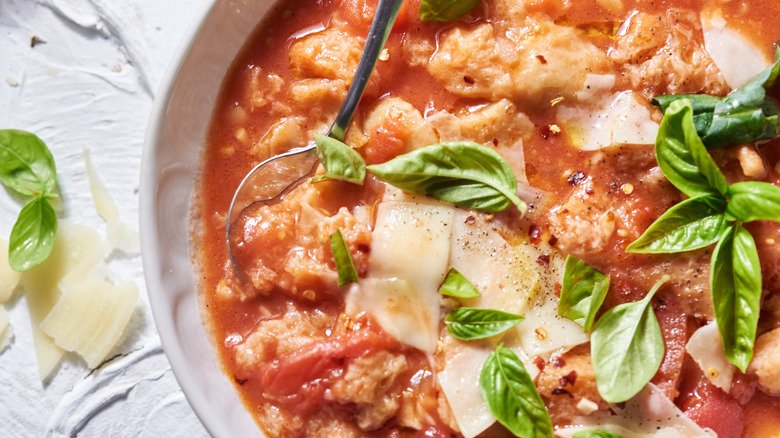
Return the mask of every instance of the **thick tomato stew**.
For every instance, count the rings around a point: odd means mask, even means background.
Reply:
[[[419,12],[450,2],[405,0],[343,143],[360,156],[369,169],[361,183],[328,177],[324,167],[276,204],[245,207],[231,227],[230,240],[244,283],[230,264],[225,241],[227,211],[234,191],[247,171],[266,158],[306,144],[327,132],[349,88],[377,0],[299,0],[278,2],[244,46],[226,76],[210,123],[193,212],[193,245],[204,319],[227,375],[262,430],[269,437],[415,436],[424,437],[477,436],[780,437],[780,142],[777,138],[776,41],[780,41],[780,3],[774,0],[483,0],[466,14],[441,21],[422,21]],[[343,278],[354,268],[356,282]]]

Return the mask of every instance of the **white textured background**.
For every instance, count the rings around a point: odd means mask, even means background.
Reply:
[[[55,158],[64,205],[61,217],[105,231],[105,224],[93,208],[81,152],[84,145],[89,149],[95,168],[117,204],[121,221],[137,224],[139,172],[142,146],[149,112],[161,78],[180,39],[205,0],[0,0],[0,129],[13,128],[34,132],[47,143]],[[68,355],[46,383],[39,382],[25,297],[17,294],[7,305],[14,332],[13,344],[0,355],[0,435],[7,437],[47,436],[174,437],[196,438],[208,435],[183,397],[163,353],[151,315],[143,279],[140,254],[117,253],[108,263],[121,280],[135,280],[142,292],[128,332],[113,353],[124,355],[94,374],[78,356]],[[7,239],[21,205],[0,188],[0,234]],[[31,48],[33,35],[46,42]]]

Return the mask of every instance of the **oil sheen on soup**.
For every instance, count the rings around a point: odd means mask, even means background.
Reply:
[[[656,154],[656,139],[672,135],[655,97],[696,94],[721,100],[775,63],[774,41],[780,41],[780,4],[774,1],[616,0],[483,0],[465,15],[445,22],[419,20],[420,0],[405,1],[344,141],[369,165],[381,164],[429,146],[453,141],[495,152],[511,170],[527,212],[514,205],[495,213],[454,206],[428,196],[405,192],[369,171],[362,184],[333,180],[305,181],[277,204],[246,207],[231,228],[234,256],[247,281],[241,281],[229,262],[225,242],[226,214],[234,191],[247,171],[266,158],[306,144],[329,129],[350,85],[376,5],[376,0],[300,0],[279,2],[246,43],[226,75],[209,129],[193,215],[200,231],[195,240],[203,315],[224,370],[261,429],[270,437],[332,437],[569,436],[588,430],[604,430],[628,437],[767,437],[780,435],[780,221],[771,204],[759,220],[721,219],[741,236],[752,235],[758,259],[747,259],[759,281],[752,358],[743,371],[727,358],[716,322],[729,311],[714,307],[712,260],[723,255],[720,235],[692,250],[643,253],[626,251],[663,214],[692,196],[670,181]],[[649,373],[627,400],[615,401],[626,388],[603,389],[607,364],[597,351],[616,307],[647,302],[642,318],[655,319],[663,348],[638,366]],[[780,140],[764,138],[706,149],[728,185],[754,181],[780,186]],[[566,258],[609,284],[586,332],[582,318],[559,315],[563,286],[572,282]],[[518,324],[478,339],[464,340],[452,335],[459,308],[491,319],[502,313],[523,316]],[[359,279],[342,287],[330,238],[339,231]],[[498,353],[521,369],[524,380],[498,372],[503,390],[480,380]],[[451,296],[440,289],[455,270],[480,296]],[[638,337],[631,353],[651,351],[649,338]],[[766,102],[774,104],[778,89],[767,84]],[[703,208],[725,211],[725,203]],[[614,356],[625,354],[615,340]],[[627,379],[624,367],[616,380]]]

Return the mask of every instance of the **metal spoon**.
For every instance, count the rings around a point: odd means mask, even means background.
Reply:
[[[296,148],[263,161],[248,172],[234,193],[226,219],[226,241],[229,259],[240,280],[246,282],[233,257],[230,238],[230,233],[234,220],[234,211],[241,213],[248,205],[260,203],[264,205],[279,202],[284,196],[313,175],[318,163],[314,142],[307,145]],[[374,68],[402,4],[402,0],[379,0],[359,63],[343,104],[327,135],[335,139],[342,141]]]

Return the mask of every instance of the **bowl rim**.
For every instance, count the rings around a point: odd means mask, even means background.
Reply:
[[[163,288],[159,276],[153,274],[160,265],[161,259],[157,251],[159,239],[158,231],[155,225],[156,221],[155,197],[158,179],[158,160],[155,152],[164,129],[165,115],[183,64],[190,54],[209,16],[221,0],[205,0],[182,35],[179,43],[169,60],[166,70],[160,81],[147,124],[142,153],[139,189],[139,226],[143,272],[152,314],[163,349],[175,378],[185,397],[198,419],[212,436],[230,436],[229,431],[212,416],[204,414],[209,411],[209,401],[201,397],[196,389],[198,380],[193,372],[187,367],[183,365],[187,360],[181,345],[178,341],[174,322],[170,317],[171,307],[161,294],[152,292]]]

